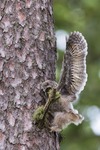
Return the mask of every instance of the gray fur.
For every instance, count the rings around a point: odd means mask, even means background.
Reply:
[[[61,77],[59,82],[58,89],[61,93],[62,95],[77,94],[78,94],[83,90],[87,80],[86,65],[87,46],[87,43],[82,34],[78,32],[75,32],[71,33],[67,42],[66,50],[64,56],[64,58],[62,66],[62,70]]]

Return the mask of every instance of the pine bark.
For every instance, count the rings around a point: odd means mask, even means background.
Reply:
[[[40,93],[40,83],[48,79],[55,80],[55,72],[56,50],[55,45],[54,26],[53,19],[52,0],[27,0],[23,1],[17,0],[1,0],[0,3],[0,150],[59,150],[59,143],[56,141],[58,140],[55,134],[50,132],[47,128],[39,129],[32,121],[32,115],[36,108],[42,103],[43,99]]]

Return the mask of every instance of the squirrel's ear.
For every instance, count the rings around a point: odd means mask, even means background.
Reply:
[[[69,38],[66,43],[66,50],[64,55],[64,59],[63,61],[61,75],[58,87],[58,89],[61,93],[62,95],[75,94],[79,93],[83,90],[87,80],[86,65],[87,46],[87,43],[84,37],[81,33],[77,32],[74,32],[70,34]]]

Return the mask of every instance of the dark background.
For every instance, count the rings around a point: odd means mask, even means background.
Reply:
[[[55,27],[56,33],[60,33],[56,35],[58,36],[66,38],[62,35],[69,33],[73,31],[80,31],[85,37],[87,41],[88,45],[87,67],[88,79],[87,83],[84,90],[81,94],[79,100],[75,105],[75,109],[76,107],[82,115],[86,118],[85,119],[81,125],[77,126],[73,125],[73,124],[69,126],[64,130],[61,132],[63,136],[63,140],[61,143],[61,150],[100,150],[100,1],[98,0],[54,0],[54,9]],[[60,44],[62,44],[62,48],[58,46],[58,59],[57,66],[58,64],[57,71],[57,79],[59,79],[60,70],[63,57],[63,48],[64,46],[62,41],[60,39]]]

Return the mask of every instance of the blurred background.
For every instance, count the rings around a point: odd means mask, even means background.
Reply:
[[[60,72],[63,55],[66,45],[65,41],[65,37],[67,37],[70,32],[75,31],[80,31],[85,37],[88,43],[88,47],[87,66],[88,80],[84,90],[81,94],[79,100],[75,105],[75,109],[76,107],[82,115],[86,118],[85,119],[81,125],[77,126],[73,125],[73,124],[69,126],[64,130],[61,133],[63,137],[63,139],[61,143],[61,150],[100,150],[100,1],[98,0],[54,0],[54,10],[55,26],[57,41],[58,54],[57,69],[57,79],[59,79]]]

